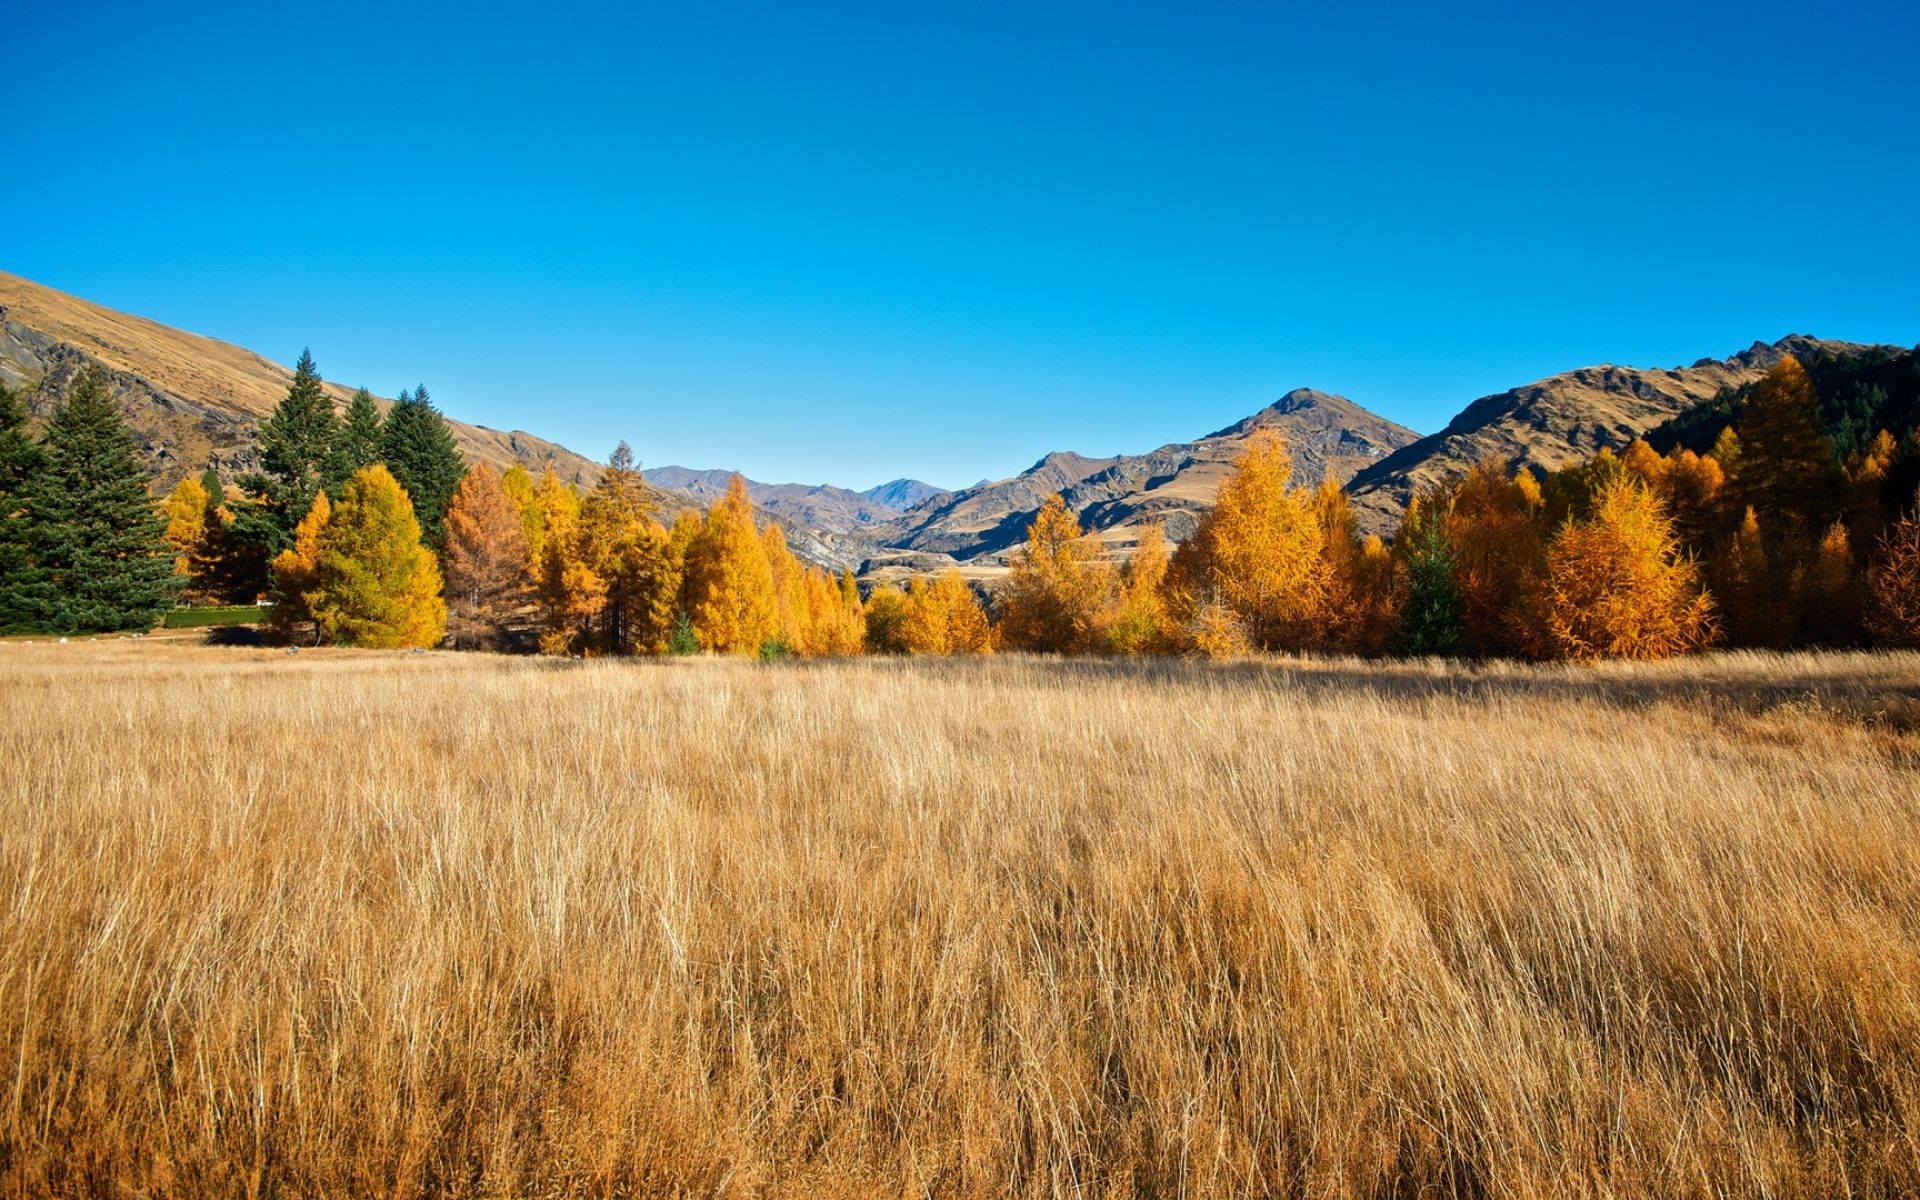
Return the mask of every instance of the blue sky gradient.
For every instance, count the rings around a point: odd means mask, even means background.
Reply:
[[[10,15],[0,269],[290,361],[309,345],[327,377],[390,394],[422,380],[454,416],[548,435],[596,458],[624,437],[645,463],[735,467],[758,479],[869,485],[903,473],[950,486],[1020,470],[1049,449],[1133,453],[1223,427],[1299,384],[1337,391],[1426,433],[1475,396],[1590,362],[1670,366],[1792,332],[1910,345],[1920,340],[1919,4],[1842,2],[1818,9],[1769,5],[1453,6],[1442,11],[1352,6],[728,5],[437,10],[336,4],[301,17],[276,5],[29,5]]]

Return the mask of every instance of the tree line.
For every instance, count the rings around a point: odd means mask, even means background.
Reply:
[[[1132,555],[1118,564],[1055,495],[1044,503],[990,600],[952,570],[862,592],[854,578],[801,563],[776,523],[759,524],[740,478],[704,513],[662,514],[624,442],[589,489],[518,467],[466,466],[424,388],[404,393],[384,417],[364,389],[339,414],[305,353],[285,397],[261,430],[259,468],[226,487],[215,472],[182,481],[156,509],[103,375],[84,369],[36,442],[16,398],[0,393],[0,630],[144,629],[177,598],[216,604],[271,599],[273,627],[288,640],[377,647],[451,645],[564,654],[947,655],[1009,650],[1061,654],[1198,654],[1216,658],[1278,652],[1595,659],[1660,657],[1716,646],[1920,645],[1920,519],[1914,512],[1920,441],[1881,429],[1842,454],[1809,373],[1790,356],[1736,398],[1706,453],[1673,436],[1664,454],[1644,440],[1544,476],[1486,463],[1414,497],[1392,539],[1361,535],[1342,486],[1295,487],[1286,443],[1273,430],[1256,433],[1191,536],[1173,547],[1157,525],[1139,528]]]

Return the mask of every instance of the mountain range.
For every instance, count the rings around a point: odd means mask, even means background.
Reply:
[[[765,516],[782,524],[796,553],[824,565],[853,567],[878,580],[953,565],[982,582],[998,576],[1044,498],[1057,491],[1115,557],[1129,553],[1144,522],[1159,522],[1176,541],[1190,532],[1249,438],[1266,427],[1283,433],[1293,454],[1295,483],[1311,486],[1330,478],[1346,485],[1363,530],[1390,534],[1411,495],[1483,461],[1547,471],[1585,459],[1602,447],[1618,447],[1694,406],[1759,377],[1784,355],[1850,354],[1867,347],[1792,334],[1730,355],[1664,370],[1608,365],[1584,367],[1475,400],[1436,433],[1422,436],[1343,397],[1301,387],[1227,428],[1139,454],[1092,457],[1065,450],[1048,453],[1018,475],[951,491],[905,477],[860,492],[837,486],[746,481],[750,498]],[[256,429],[285,392],[290,371],[252,351],[106,308],[0,271],[0,382],[24,391],[30,410],[43,417],[83,363],[104,367],[161,489],[212,464],[229,479],[257,465]],[[583,487],[599,478],[600,464],[573,450],[523,431],[501,431],[448,418],[460,450],[471,460],[554,471]],[[703,507],[724,491],[733,472],[668,466],[643,471],[666,510]],[[329,382],[329,393],[343,405],[351,389]]]

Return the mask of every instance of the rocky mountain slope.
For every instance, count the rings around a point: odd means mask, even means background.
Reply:
[[[969,488],[918,508],[873,534],[886,546],[920,555],[939,554],[984,565],[1002,561],[1006,551],[1024,538],[1027,525],[1047,495],[1056,491],[1117,554],[1132,549],[1140,524],[1157,520],[1175,540],[1185,537],[1206,508],[1254,431],[1270,427],[1284,434],[1294,458],[1296,482],[1311,486],[1330,476],[1340,482],[1416,440],[1418,434],[1372,413],[1345,398],[1300,388],[1244,420],[1192,442],[1168,444],[1146,454],[1091,458],[1067,452],[1052,453],[1018,476]]]
[[[1458,476],[1481,461],[1550,470],[1580,462],[1604,447],[1618,448],[1693,406],[1712,400],[1720,391],[1757,379],[1788,353],[1807,357],[1823,349],[1835,353],[1862,349],[1854,344],[1791,335],[1769,345],[1760,342],[1726,359],[1704,358],[1687,367],[1647,369],[1606,365],[1577,369],[1473,401],[1444,428],[1358,470],[1349,485],[1357,515],[1366,529],[1389,533],[1411,496],[1421,489]]]
[[[255,429],[285,394],[292,372],[252,351],[103,307],[0,271],[0,382],[25,391],[29,408],[43,416],[80,367],[91,361],[107,370],[127,420],[158,474],[157,486],[166,487],[213,464],[230,479],[256,465]],[[501,431],[449,419],[456,441],[464,456],[505,467],[519,462],[537,473],[551,463],[563,478],[585,483],[599,476],[598,464],[557,444],[520,431]],[[329,381],[326,390],[343,406],[354,389]]]
[[[797,525],[829,533],[851,534],[899,517],[903,510],[865,494],[831,485],[768,484],[746,479],[748,495],[758,508],[780,519],[784,526]],[[675,466],[643,469],[643,477],[654,486],[686,497],[704,506],[725,493],[733,473],[726,470],[696,470]]]
[[[931,500],[941,499],[952,494],[949,490],[918,480],[907,478],[899,478],[858,493],[876,503],[899,512],[905,512]]]

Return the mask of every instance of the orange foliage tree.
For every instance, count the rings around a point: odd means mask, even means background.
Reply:
[[[1157,522],[1139,527],[1135,548],[1121,575],[1118,605],[1104,632],[1107,650],[1119,654],[1165,654],[1175,647],[1163,589],[1171,562],[1163,529]]]
[[[454,492],[444,521],[445,539],[442,553],[449,628],[456,645],[500,645],[530,598],[531,567],[522,515],[503,486],[501,476],[493,466],[483,462],[471,466]]]
[[[1493,463],[1480,463],[1433,502],[1442,514],[1439,527],[1453,554],[1455,586],[1461,601],[1461,635],[1467,652],[1479,656],[1510,655],[1527,647],[1523,597],[1536,585],[1543,555],[1543,495],[1537,482],[1529,473],[1511,474]]]
[[[331,505],[324,490],[316,493],[308,512],[296,526],[293,546],[277,555],[270,566],[271,597],[273,606],[270,621],[271,626],[284,636],[293,636],[314,620],[308,604],[308,594],[313,587],[320,549],[320,538],[331,518]],[[313,634],[316,642],[321,634],[315,627]]]
[[[1881,536],[1867,580],[1866,627],[1877,640],[1888,645],[1909,647],[1920,646],[1920,508],[1892,524]]]
[[[710,509],[688,551],[686,567],[686,606],[695,636],[703,649],[716,653],[750,655],[759,653],[780,629],[773,568],[755,522],[743,478],[734,475],[726,492]]]
[[[906,652],[921,655],[983,654],[991,649],[993,633],[985,611],[955,567],[930,580],[918,576],[910,582],[904,636]]]
[[[1681,551],[1670,520],[1651,491],[1638,480],[1622,475],[1602,485],[1591,501],[1591,517],[1567,521],[1547,549],[1543,612],[1553,648],[1559,655],[1582,662],[1606,658],[1655,659],[1708,645],[1716,633],[1711,601],[1700,586],[1696,567]]]
[[[1116,577],[1111,568],[1097,560],[1097,543],[1083,536],[1078,521],[1058,494],[1048,496],[1029,528],[1026,544],[1012,556],[1009,574],[999,593],[1001,640],[1010,649],[1046,653],[1085,653],[1096,647]]]
[[[1283,439],[1270,429],[1254,435],[1194,534],[1176,552],[1169,570],[1168,595],[1176,619],[1185,629],[1187,642],[1209,654],[1239,653],[1243,647],[1265,651],[1303,649],[1317,643],[1332,584],[1322,528],[1311,507],[1290,485],[1292,463]]]

